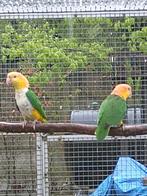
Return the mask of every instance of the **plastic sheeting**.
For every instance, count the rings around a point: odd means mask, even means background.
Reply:
[[[143,180],[146,175],[147,177],[147,168],[143,165],[140,163],[129,157],[120,157],[114,170],[113,174],[112,174],[106,178],[90,196],[108,196],[112,195],[132,196],[147,196],[147,186],[144,186],[143,184]]]

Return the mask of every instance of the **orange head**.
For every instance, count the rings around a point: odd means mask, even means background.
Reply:
[[[115,95],[119,96],[125,100],[130,97],[132,96],[132,90],[131,86],[130,86],[127,84],[119,84],[117,85],[116,85],[111,94],[111,95]]]

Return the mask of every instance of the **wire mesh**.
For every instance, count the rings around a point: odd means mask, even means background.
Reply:
[[[23,1],[22,5],[12,2],[0,8],[0,121],[15,122],[19,122],[23,120],[16,108],[13,88],[6,86],[5,81],[7,73],[14,70],[22,72],[29,79],[31,88],[39,97],[46,111],[48,122],[54,122],[96,124],[97,118],[97,112],[102,101],[111,91],[116,84],[125,82],[130,84],[133,89],[133,96],[128,102],[128,110],[124,123],[129,124],[146,123],[147,115],[147,57],[146,42],[147,30],[146,5],[145,1],[136,1],[135,5],[133,1],[110,1],[70,1],[66,2],[54,1],[49,6],[47,1],[27,2]],[[112,138],[108,137],[105,141],[101,142],[96,141],[95,137],[75,135],[61,136],[47,136],[27,134],[16,134],[1,134],[0,138],[1,142],[0,151],[0,195],[35,196],[56,196],[60,195],[75,196],[81,196],[88,195],[100,185],[106,177],[112,174],[119,158],[120,157],[131,157],[146,166],[147,159],[146,150],[147,143],[146,136]],[[116,190],[112,189],[110,195],[124,195],[122,194],[116,194]]]
[[[48,137],[48,146],[49,154],[48,152],[49,176],[49,195],[89,195],[97,188],[98,184],[102,183],[109,175],[113,174],[115,168],[118,160],[121,157],[130,157],[136,160],[145,165],[146,165],[146,149],[147,142],[146,141],[146,137],[142,138],[120,138],[116,140],[110,138],[106,141],[102,142],[97,142],[94,137],[76,135],[72,137],[70,136],[52,136]],[[109,194],[114,196],[117,195],[124,195],[124,193],[120,194],[116,193],[114,187],[110,187]],[[120,176],[124,174],[121,172]],[[102,194],[95,194],[97,195],[103,195]],[[122,167],[124,166],[122,163]]]
[[[23,195],[27,196],[32,195],[36,195],[36,177],[37,179],[36,170],[36,148],[34,136],[33,138],[31,134],[25,135],[26,134],[21,135],[11,134],[4,134],[0,136],[1,145],[0,146],[0,171],[1,175],[0,180],[0,195],[4,196],[13,195]]]

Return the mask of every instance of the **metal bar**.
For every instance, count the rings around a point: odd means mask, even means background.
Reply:
[[[37,170],[37,196],[46,196],[44,195],[43,184],[43,162],[42,158],[43,154],[43,143],[42,138],[39,133],[38,135],[37,133],[36,138],[36,154]]]

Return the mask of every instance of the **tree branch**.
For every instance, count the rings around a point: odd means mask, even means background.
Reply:
[[[33,126],[33,124],[27,124],[23,129],[22,124],[23,123],[14,123],[0,122],[0,132],[11,133],[34,133],[39,132],[51,134],[56,133],[74,133],[83,134],[94,135],[94,134],[96,127],[95,125],[76,124],[68,123],[50,123],[44,124],[40,123],[36,124],[36,127],[34,131]],[[147,134],[147,124],[139,124],[137,125],[126,125],[122,127],[114,127],[110,129],[109,135],[112,136],[130,136],[143,135]]]

